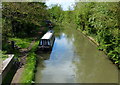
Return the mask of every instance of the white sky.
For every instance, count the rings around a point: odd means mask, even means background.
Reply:
[[[58,4],[62,6],[63,10],[68,10],[70,6],[71,9],[73,9],[73,5],[75,5],[75,0],[46,0],[46,4],[48,7],[52,7],[50,6],[53,5]]]

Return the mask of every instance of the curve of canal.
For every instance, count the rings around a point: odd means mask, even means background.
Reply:
[[[69,28],[63,28],[62,30],[58,29],[55,29],[55,42],[52,51],[48,53],[41,53],[37,56],[38,58],[38,62],[37,71],[35,75],[35,83],[118,83],[118,70],[116,66],[112,64],[112,63],[104,53],[104,52],[98,50],[96,45],[92,42],[86,37],[83,34],[76,30],[68,27]]]

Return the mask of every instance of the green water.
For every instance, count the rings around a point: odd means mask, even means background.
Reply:
[[[116,66],[112,64],[112,63],[102,51],[97,50],[97,46],[81,33],[78,31],[74,29],[67,27],[69,28],[64,28],[64,30],[60,30],[56,29],[55,32],[55,40],[53,48],[51,52],[49,53],[46,52],[38,54],[38,62],[37,71],[35,75],[35,83],[117,83],[118,81],[118,70]],[[43,60],[44,59],[46,60]]]

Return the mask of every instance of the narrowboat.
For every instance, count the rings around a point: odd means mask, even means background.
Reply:
[[[41,38],[38,46],[38,50],[46,50],[44,49],[48,50],[52,50],[52,49],[54,42],[55,38],[54,35],[54,31],[53,30],[49,30],[46,34],[44,34],[42,38]]]

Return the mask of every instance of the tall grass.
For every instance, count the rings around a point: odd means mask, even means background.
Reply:
[[[25,67],[23,68],[25,68],[21,77],[20,83],[27,83],[31,84],[33,81],[33,77],[34,79],[35,71],[34,73],[36,66],[35,68],[36,64],[36,56],[35,51],[37,47],[38,43],[38,41],[36,42],[35,43],[29,53],[27,57]]]

